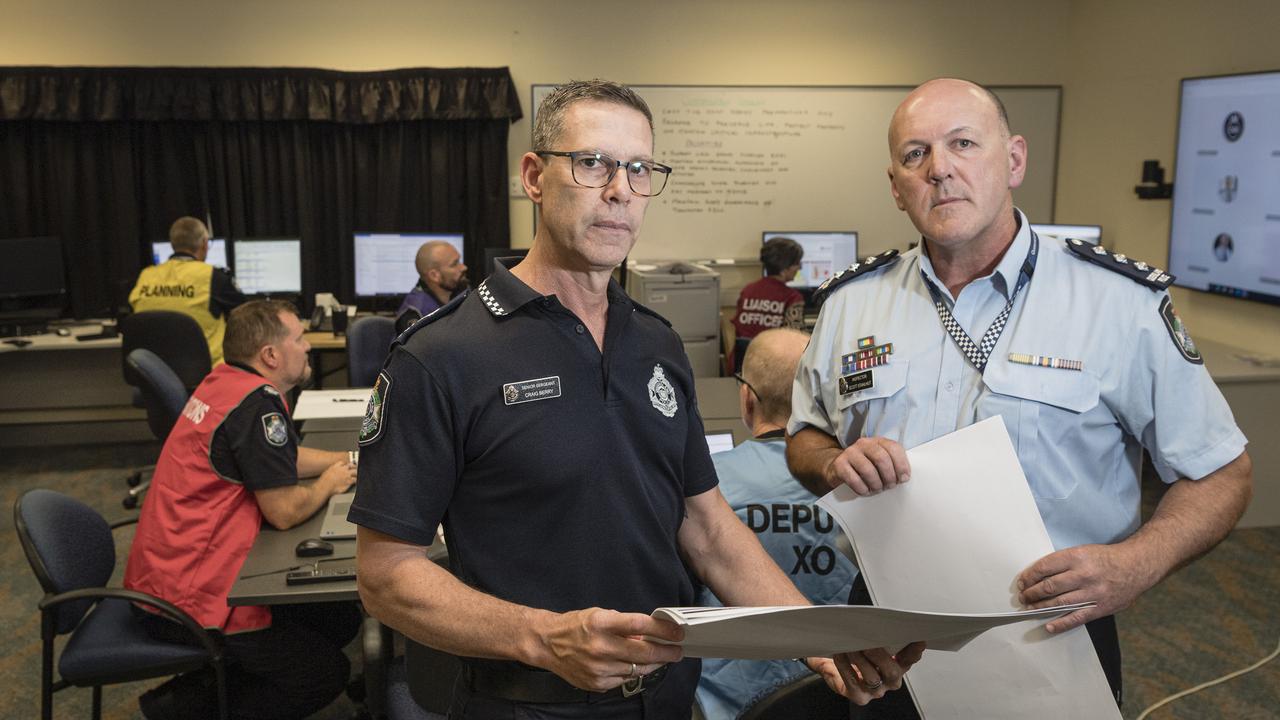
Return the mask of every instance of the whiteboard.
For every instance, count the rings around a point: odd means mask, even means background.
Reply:
[[[675,168],[665,191],[651,201],[632,260],[756,258],[764,231],[856,231],[859,235],[859,255],[873,254],[892,247],[903,248],[919,238],[906,215],[897,209],[889,192],[887,130],[893,111],[912,88],[905,86],[680,86],[632,85],[653,111],[656,137],[655,159]],[[991,88],[1006,105],[1013,131],[1026,137],[1029,149],[1028,171],[1023,185],[1014,192],[1015,203],[1035,222],[1053,222],[1061,86],[996,86]],[[533,110],[555,86],[539,84],[532,87]]]

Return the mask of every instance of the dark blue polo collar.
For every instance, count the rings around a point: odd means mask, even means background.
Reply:
[[[534,301],[545,298],[517,277],[506,267],[495,260],[492,272],[477,288],[477,294],[488,311],[495,317],[507,316]],[[611,278],[607,290],[607,297],[610,304],[619,303],[631,304],[631,300],[615,279]],[[550,299],[555,296],[545,296]]]

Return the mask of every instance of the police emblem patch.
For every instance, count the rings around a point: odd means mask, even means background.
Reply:
[[[655,364],[654,372],[648,383],[649,396],[653,407],[669,418],[674,417],[678,407],[674,389],[665,375],[665,371],[660,364]]]
[[[1179,317],[1174,309],[1170,298],[1166,296],[1163,300],[1159,310],[1162,319],[1176,347],[1187,361],[1196,364],[1203,364],[1202,356],[1196,347],[1186,327]]]
[[[385,405],[391,384],[391,380],[385,371],[379,373],[372,390],[365,414],[362,421],[358,444],[367,445],[377,440],[381,433],[383,416]]]
[[[261,417],[261,421],[266,441],[272,446],[281,447],[285,445],[288,439],[287,423],[281,413],[277,412],[272,412]]]

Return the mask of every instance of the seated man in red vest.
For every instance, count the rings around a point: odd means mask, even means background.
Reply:
[[[166,441],[140,515],[125,574],[125,586],[166,599],[193,616],[197,622],[222,634],[226,647],[228,695],[232,717],[303,718],[326,706],[345,688],[350,668],[342,649],[358,632],[361,614],[354,603],[323,603],[260,607],[228,607],[227,596],[264,520],[282,530],[306,521],[335,494],[346,491],[356,479],[351,454],[298,447],[285,395],[309,378],[308,345],[293,305],[279,301],[252,301],[231,311],[223,344],[226,364],[217,366],[195,390]],[[199,672],[179,677],[141,696],[140,704],[147,719],[217,717],[216,689],[211,672]],[[161,639],[192,643],[189,634],[174,622],[135,606],[149,633]]]

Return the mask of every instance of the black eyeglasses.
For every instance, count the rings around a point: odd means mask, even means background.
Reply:
[[[734,378],[740,383],[744,385],[754,394],[759,398],[759,394],[751,384],[745,379],[740,371],[734,373]]]
[[[590,188],[601,188],[607,186],[613,179],[619,167],[625,167],[627,180],[630,188],[637,195],[652,197],[658,195],[664,188],[673,168],[659,163],[648,161],[634,161],[624,162],[602,153],[591,151],[533,151],[539,156],[569,157],[571,164],[571,174],[577,184]]]

